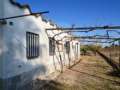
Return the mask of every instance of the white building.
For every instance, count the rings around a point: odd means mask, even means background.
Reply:
[[[1,20],[0,21],[0,90],[16,90],[39,76],[48,75],[51,73],[55,72],[57,70],[61,71],[62,69],[62,65],[65,67],[72,65],[79,60],[80,54],[80,45],[78,41],[62,38],[65,36],[71,36],[69,35],[64,33],[55,37],[55,41],[50,39],[52,38],[49,37],[53,37],[56,34],[62,31],[63,30],[51,31],[46,32],[46,28],[56,28],[57,26],[49,21],[44,21],[42,16],[38,16],[32,15],[24,17],[14,18],[6,18],[8,17],[12,17],[17,16],[30,14],[32,13],[28,5],[22,5],[18,3],[14,0],[0,0],[0,19],[5,18],[7,19]],[[58,42],[58,40],[62,40],[60,41]]]

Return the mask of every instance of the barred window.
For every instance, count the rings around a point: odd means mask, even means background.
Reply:
[[[31,59],[39,57],[39,34],[37,34],[30,32],[26,32],[26,54],[28,59]]]
[[[65,44],[66,52],[67,53],[69,54],[70,50],[70,42],[68,40]]]
[[[49,55],[54,55],[55,53],[55,40],[53,38],[49,37]]]

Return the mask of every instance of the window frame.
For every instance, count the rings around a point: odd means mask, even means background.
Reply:
[[[56,46],[55,47],[56,42],[55,41],[52,37],[48,37],[49,39],[49,55],[52,56],[55,54],[55,50]]]
[[[39,51],[40,53],[39,49],[40,51],[39,42],[39,34],[38,34],[31,32],[26,32],[26,55],[27,59],[34,59],[39,57]]]

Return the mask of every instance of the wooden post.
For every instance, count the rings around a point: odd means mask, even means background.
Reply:
[[[111,54],[112,44],[109,49],[109,56],[111,60]]]
[[[115,42],[113,42],[113,60],[115,60],[115,59],[116,55],[115,57],[116,53],[115,46]]]
[[[120,67],[120,40],[118,41],[119,45],[119,69]]]

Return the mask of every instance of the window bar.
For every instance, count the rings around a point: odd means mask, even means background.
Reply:
[[[38,57],[40,53],[38,52],[40,51],[39,46],[39,34],[37,37],[37,55]]]
[[[35,40],[35,36],[37,36],[33,34],[33,57],[35,57],[35,47],[36,49]]]
[[[37,57],[36,49],[37,47],[37,41],[36,43],[37,37],[36,39],[37,35],[34,35],[34,56]]]
[[[30,50],[31,46],[31,37],[29,33],[28,34],[29,38],[28,36],[29,40],[28,43],[29,41],[28,45],[29,44],[28,50],[29,49],[28,55],[29,53],[28,58],[31,56],[31,48]]]
[[[28,45],[29,40],[29,36],[26,32],[26,54],[27,58],[29,55],[28,51],[29,53],[29,43]]]
[[[32,57],[32,53],[33,49],[32,51],[33,46],[32,41],[32,34],[30,34],[31,39],[30,37],[31,40],[30,45],[31,43],[31,49],[30,47],[31,52],[30,53],[30,57]]]

